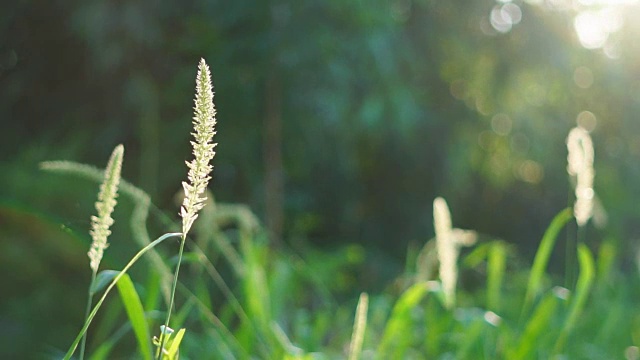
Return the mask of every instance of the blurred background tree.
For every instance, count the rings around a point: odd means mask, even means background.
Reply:
[[[552,216],[573,201],[566,171],[565,135],[578,123],[592,132],[596,150],[595,191],[608,214],[609,224],[588,237],[593,244],[608,236],[622,247],[635,251],[640,183],[640,124],[634,116],[640,105],[638,76],[640,7],[633,1],[614,2],[586,0],[476,1],[397,0],[381,1],[299,0],[176,1],[168,2],[149,0],[40,2],[25,0],[4,4],[0,22],[0,222],[0,267],[6,274],[34,271],[33,260],[42,265],[39,282],[83,278],[70,271],[84,263],[95,184],[39,172],[39,161],[63,159],[102,165],[117,143],[126,145],[123,176],[149,193],[160,208],[178,212],[173,200],[186,171],[195,66],[201,56],[211,65],[218,109],[218,144],[212,188],[218,201],[248,204],[266,224],[273,242],[301,249],[311,245],[328,249],[350,243],[361,244],[373,260],[365,279],[371,288],[400,273],[408,246],[418,246],[433,236],[432,200],[443,195],[452,207],[454,225],[518,244],[521,254],[528,259]],[[43,307],[47,296],[59,296],[54,285],[40,297],[4,291],[0,301],[0,334],[38,332],[36,324],[19,324],[25,316],[10,315],[26,297],[33,308]],[[3,289],[34,290],[18,278],[4,279]],[[52,244],[52,238],[74,237],[75,248]],[[119,264],[118,250],[127,248],[114,242],[111,260]],[[626,252],[630,263],[636,252]],[[64,263],[55,257],[67,253]]]

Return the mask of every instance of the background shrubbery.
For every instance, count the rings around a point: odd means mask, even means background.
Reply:
[[[116,143],[126,147],[123,177],[148,193],[152,201],[147,229],[152,238],[176,229],[179,191],[189,153],[194,67],[200,57],[206,58],[212,69],[218,112],[218,147],[211,187],[218,207],[193,235],[240,304],[228,298],[194,254],[184,274],[184,289],[178,293],[178,311],[188,330],[183,357],[228,351],[216,344],[225,343],[236,356],[241,348],[262,358],[278,347],[270,321],[276,321],[293,344],[307,352],[342,354],[349,339],[358,294],[370,292],[369,326],[364,349],[375,350],[393,306],[411,282],[419,249],[434,236],[432,202],[437,195],[448,199],[455,227],[478,230],[481,245],[503,240],[508,248],[500,314],[508,325],[473,338],[476,316],[487,310],[486,261],[461,258],[459,312],[445,312],[437,299],[428,297],[407,325],[419,338],[405,355],[467,351],[457,345],[462,337],[471,354],[501,352],[494,339],[509,343],[523,334],[526,324],[520,313],[530,268],[540,239],[556,214],[574,201],[566,170],[566,135],[577,121],[591,130],[596,153],[595,190],[609,218],[601,229],[589,224],[585,238],[596,260],[596,280],[584,314],[567,350],[576,358],[620,358],[627,347],[638,343],[636,240],[639,235],[640,163],[639,87],[637,81],[637,4],[621,11],[622,25],[601,48],[585,49],[574,30],[574,16],[601,8],[576,1],[514,1],[523,18],[508,28],[490,25],[503,4],[490,1],[262,1],[204,2],[104,1],[38,2],[26,0],[4,5],[0,18],[0,266],[0,354],[8,358],[40,358],[66,348],[81,324],[89,279],[86,254],[97,181],[71,175],[42,172],[37,165],[43,160],[65,159],[102,166]],[[120,269],[138,248],[136,230],[129,225],[139,200],[123,195],[116,211],[111,245],[103,260],[104,268]],[[90,352],[115,334],[127,334],[125,317],[116,299],[99,315],[89,343]],[[150,264],[140,264],[130,274],[150,311],[165,309],[152,287],[158,280]],[[251,265],[265,274],[271,302],[251,305],[256,289],[236,268]],[[572,221],[560,234],[549,265],[552,274],[564,275],[564,241],[577,235]],[[567,309],[564,300],[557,300],[549,338],[562,328]],[[124,335],[112,356],[128,357],[137,344]],[[243,248],[241,226],[251,219],[251,249]],[[543,299],[565,280],[545,276]],[[212,313],[233,331],[234,342],[211,322]],[[176,252],[166,244],[158,250],[168,262]],[[554,347],[552,341],[541,339],[539,357]],[[220,250],[226,243],[236,250],[236,259]],[[259,324],[247,326],[237,308]]]

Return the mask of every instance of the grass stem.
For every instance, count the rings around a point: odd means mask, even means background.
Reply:
[[[173,308],[175,295],[181,263],[182,261],[184,247],[186,240],[186,234],[182,233],[181,242],[179,251],[178,260],[175,271],[172,287],[169,305],[166,319],[164,325],[164,329],[168,329],[171,316],[172,308]],[[167,337],[163,331],[160,336],[160,345],[156,353],[156,360],[160,360],[164,351],[164,346],[166,342]]]
[[[89,316],[91,309],[93,297],[93,289],[95,284],[96,276],[96,271],[92,271],[92,277],[89,288],[88,293],[88,298],[85,313],[84,320],[85,318],[85,322]],[[87,334],[85,332],[82,338],[80,347],[79,360],[83,360],[84,358],[86,343]]]

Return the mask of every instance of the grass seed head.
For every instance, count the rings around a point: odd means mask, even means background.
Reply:
[[[443,198],[439,197],[434,200],[434,224],[436,235],[436,242],[437,254],[439,262],[439,273],[445,298],[445,305],[450,309],[455,303],[455,292],[458,273],[457,268],[458,247],[455,241],[452,226],[450,212],[446,202]]]
[[[215,154],[214,149],[216,145],[212,140],[215,134],[216,110],[213,101],[213,91],[210,70],[204,59],[200,60],[196,81],[196,92],[193,121],[195,141],[191,141],[193,148],[194,159],[187,163],[188,169],[188,181],[182,182],[185,196],[180,212],[183,222],[183,234],[185,237],[198,215],[198,211],[204,207],[206,198],[203,194],[205,193],[213,166],[209,164]]]
[[[579,226],[584,226],[593,215],[594,199],[594,195],[593,184],[595,173],[593,166],[594,160],[594,150],[592,141],[587,130],[580,127],[576,127],[571,130],[567,138],[568,158],[568,173],[576,178],[576,182],[575,191],[576,201],[574,205],[574,215]]]
[[[93,240],[88,254],[90,261],[90,267],[96,273],[103,256],[104,251],[108,246],[107,238],[111,234],[110,227],[114,221],[111,215],[115,207],[118,188],[120,180],[124,149],[123,145],[118,145],[113,151],[107,165],[105,172],[104,180],[100,187],[100,191],[98,196],[98,200],[95,205],[97,212],[97,216],[92,216],[90,233]]]

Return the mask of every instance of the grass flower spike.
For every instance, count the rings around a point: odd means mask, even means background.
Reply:
[[[114,222],[111,216],[117,202],[116,200],[118,188],[120,181],[124,149],[123,145],[119,145],[113,150],[104,173],[104,179],[101,185],[96,204],[97,216],[91,216],[91,228],[90,233],[92,241],[88,255],[92,272],[91,282],[89,289],[86,309],[85,314],[85,321],[88,317],[90,312],[93,299],[93,288],[99,267],[101,261],[105,250],[108,246],[107,238],[111,234],[110,227]],[[80,353],[80,360],[84,360],[84,355],[86,344],[86,331],[82,338]]]
[[[567,138],[568,158],[568,173],[576,178],[575,194],[576,200],[574,207],[574,215],[579,226],[584,226],[593,215],[594,199],[593,183],[595,174],[593,166],[594,158],[594,150],[592,141],[587,130],[580,127],[576,127],[571,130]]]
[[[95,205],[97,212],[97,216],[92,216],[90,233],[93,240],[88,254],[90,261],[90,266],[94,273],[97,271],[105,250],[108,246],[107,238],[112,233],[109,229],[114,221],[111,216],[117,202],[116,198],[121,175],[121,170],[124,148],[122,145],[118,145],[113,151],[106,168],[104,180],[100,187],[100,191],[98,196],[98,200]]]
[[[180,212],[182,219],[182,237],[173,282],[167,315],[164,325],[164,330],[169,327],[182,257],[187,234],[198,216],[198,211],[204,207],[206,198],[204,194],[207,188],[213,166],[210,163],[215,154],[214,149],[216,145],[212,140],[215,134],[216,110],[213,101],[213,93],[210,70],[204,59],[200,59],[196,81],[196,92],[193,121],[195,141],[191,141],[195,158],[191,162],[187,162],[188,170],[188,182],[182,182],[185,196]],[[159,360],[164,356],[167,337],[163,332],[159,339],[156,355],[156,359]]]
[[[436,235],[436,249],[439,262],[439,273],[445,298],[445,305],[450,309],[455,303],[455,291],[457,279],[457,265],[458,249],[453,234],[450,212],[446,202],[443,198],[439,197],[434,200],[434,224]]]
[[[186,163],[189,168],[188,177],[189,182],[183,182],[185,197],[180,214],[183,220],[183,234],[187,234],[198,215],[198,211],[203,208],[206,199],[203,195],[207,187],[212,169],[210,162],[215,155],[214,148],[217,145],[211,142],[215,134],[216,112],[213,102],[213,94],[210,70],[204,59],[200,60],[196,81],[196,93],[193,122],[195,130],[192,134],[196,140],[191,142],[195,159]]]

